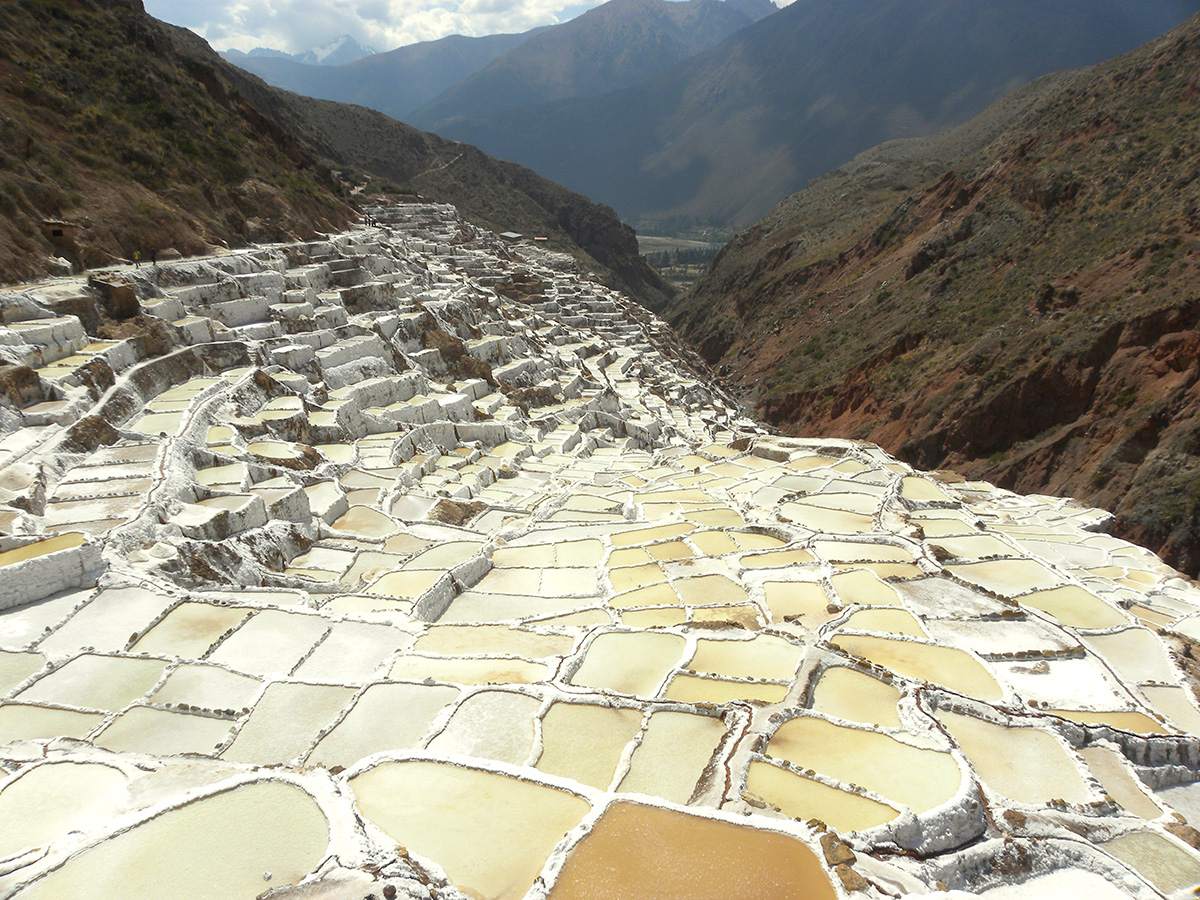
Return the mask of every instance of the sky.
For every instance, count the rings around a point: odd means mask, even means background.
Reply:
[[[145,9],[151,16],[198,32],[214,49],[247,51],[260,46],[294,53],[317,47],[345,34],[380,52],[417,42],[433,40],[456,33],[471,36],[523,32],[538,26],[562,23],[599,4],[600,0],[483,0],[462,0],[441,4],[427,0],[202,0],[144,0]]]

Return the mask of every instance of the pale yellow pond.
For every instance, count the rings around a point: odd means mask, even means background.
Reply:
[[[542,753],[536,764],[542,771],[578,781],[603,790],[609,787],[622,751],[640,730],[643,716],[641,709],[613,708],[592,704],[557,702],[549,707],[541,722]]]
[[[267,888],[294,884],[312,871],[325,855],[329,837],[327,821],[314,800],[305,791],[284,782],[265,781],[247,784],[167,811],[70,859],[66,864],[16,894],[24,900],[59,900],[70,897],[102,897],[111,900],[253,900]]]
[[[999,685],[983,665],[962,650],[921,642],[870,636],[839,634],[831,642],[852,654],[869,660],[908,677],[926,680],[989,702],[1001,699],[1003,692]]]
[[[977,775],[992,789],[1018,802],[1033,804],[1043,804],[1052,799],[1060,799],[1081,805],[1095,799],[1080,774],[1078,764],[1060,743],[1048,733],[1032,727],[1008,727],[947,711],[939,711],[936,716],[946,726],[969,759]]]
[[[589,803],[574,794],[495,773],[437,762],[406,761],[385,763],[352,778],[350,784],[362,814],[411,853],[436,862],[459,888],[477,900],[520,900],[528,891],[554,847],[589,811]]]
[[[810,768],[848,784],[858,784],[888,798],[907,805],[916,813],[923,813],[951,799],[961,786],[962,773],[949,752],[914,747],[877,732],[837,725],[818,718],[805,716],[790,720],[782,724],[768,743],[767,753],[777,758],[785,759],[802,768]]]
[[[752,761],[747,776],[747,791],[762,798],[788,816],[805,821],[816,818],[838,830],[843,832],[863,830],[887,823],[900,815],[897,809],[861,795],[829,786],[767,762]]]

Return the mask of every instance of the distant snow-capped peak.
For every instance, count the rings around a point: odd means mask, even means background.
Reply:
[[[294,55],[295,59],[300,62],[315,65],[337,66],[377,53],[375,49],[362,44],[349,35],[343,35],[319,47]]]

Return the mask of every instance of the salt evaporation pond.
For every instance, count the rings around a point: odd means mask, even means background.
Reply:
[[[1152,556],[1106,533],[1108,514],[1053,497],[1024,497],[947,473],[920,473],[866,442],[770,436],[688,361],[663,323],[535,242],[507,244],[437,204],[377,209],[382,226],[121,272],[172,340],[153,358],[135,341],[40,343],[74,322],[49,310],[41,286],[0,294],[31,325],[0,327],[2,361],[49,360],[37,373],[49,403],[23,411],[52,423],[24,431],[18,414],[0,422],[0,896],[390,897],[629,898],[847,897],[937,894],[941,882],[967,896],[1103,894],[1184,896],[1200,879],[1200,856],[1188,842],[1191,786],[1200,776],[1200,712],[1194,696],[1200,590]],[[116,441],[84,454],[55,420],[65,413],[112,423]],[[114,387],[97,400],[80,370],[103,353]],[[64,278],[50,289],[88,303],[86,282]]]

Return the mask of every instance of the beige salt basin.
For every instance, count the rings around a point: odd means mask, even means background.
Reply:
[[[530,889],[557,843],[589,813],[589,803],[572,793],[496,773],[439,762],[413,760],[383,763],[349,779],[361,814],[413,854],[435,862],[462,891],[479,900],[520,900]]]
[[[824,671],[813,689],[811,707],[814,711],[860,723],[895,728],[901,727],[897,707],[901,694],[897,689],[871,676],[845,666],[833,666]]]
[[[0,650],[0,696],[4,695],[31,676],[41,670],[46,661],[42,654],[34,652],[13,652]]]
[[[166,661],[156,659],[102,656],[93,654],[81,654],[43,677],[19,694],[18,699],[24,702],[41,702],[111,711],[115,712],[142,696],[159,681],[167,665]]]
[[[956,577],[970,584],[1004,597],[1014,597],[1037,590],[1043,590],[1063,585],[1063,578],[1038,561],[1030,559],[1005,559],[999,560],[946,566],[946,570]]]
[[[255,441],[247,445],[247,452],[269,459],[286,460],[295,460],[301,457],[302,453],[297,446],[287,442],[267,439]]]
[[[6,566],[47,555],[51,553],[81,546],[85,543],[86,536],[77,532],[71,532],[35,542],[0,553],[0,567]]]
[[[1137,627],[1110,634],[1086,636],[1084,642],[1108,661],[1124,680],[1135,682],[1174,682],[1179,674],[1168,656],[1163,642],[1147,628]]]
[[[1099,780],[1105,791],[1125,809],[1144,819],[1154,819],[1162,815],[1162,810],[1147,794],[1143,785],[1131,772],[1122,754],[1103,746],[1095,745],[1078,750],[1092,773]]]
[[[225,710],[241,710],[250,707],[262,686],[260,681],[249,676],[237,674],[217,666],[202,664],[183,664],[174,669],[159,688],[149,697],[153,702],[161,704],[186,704],[204,709]]]
[[[768,762],[756,761],[750,763],[747,775],[747,791],[761,798],[787,816],[804,821],[816,818],[842,832],[859,831],[885,824],[900,816],[899,811],[891,806],[861,795],[826,785],[811,778],[805,777]]]
[[[705,677],[680,673],[673,677],[664,694],[664,698],[692,703],[710,703],[721,704],[739,700],[770,704],[782,702],[790,689],[788,684],[741,681],[716,677]]]
[[[134,423],[128,427],[129,431],[147,435],[156,436],[163,434],[174,435],[179,429],[183,416],[183,411],[178,412],[151,412],[143,415]]]
[[[220,465],[197,470],[195,476],[198,483],[207,486],[240,486],[246,473],[246,467],[240,461],[226,465]]]
[[[253,900],[267,888],[296,884],[324,859],[329,841],[328,823],[311,795],[286,782],[262,781],[243,785],[164,812],[69,859],[64,865],[15,894],[23,900],[60,900],[67,897],[104,897],[108,900],[174,900],[185,896],[192,900]]]
[[[415,643],[413,650],[420,653],[447,655],[496,655],[538,658],[564,655],[572,651],[574,640],[564,635],[543,633],[513,628],[502,625],[454,625],[441,624],[431,626]]]
[[[127,779],[118,769],[103,764],[54,762],[31,767],[9,781],[0,791],[0,859],[7,859],[24,850],[42,846],[73,831],[86,831],[103,824],[122,810],[128,800]]]
[[[907,677],[919,679],[938,684],[972,697],[989,702],[1000,700],[1004,695],[1001,687],[981,663],[962,650],[921,642],[870,636],[841,634],[832,639],[833,644],[853,655],[864,658]]]
[[[197,395],[213,385],[220,384],[222,379],[201,377],[191,379],[185,383],[168,389],[157,395],[157,400],[170,401],[189,401]]]
[[[319,735],[338,718],[339,713],[349,705],[356,691],[352,688],[339,686],[273,682],[266,689],[234,740],[221,754],[225,760],[260,765],[289,764],[307,755]]]
[[[1086,804],[1095,798],[1080,774],[1078,761],[1049,733],[1033,727],[1009,727],[946,711],[938,711],[936,716],[948,729],[970,761],[977,775],[992,789],[1017,802],[1040,805],[1056,798],[1077,804]]]
[[[895,588],[881,580],[873,571],[864,568],[837,573],[830,577],[835,590],[844,605],[895,607],[900,605],[900,597]]]
[[[687,666],[690,670],[737,678],[751,678],[771,680],[791,680],[804,654],[804,647],[792,643],[780,637],[763,634],[748,640],[716,640],[704,638],[697,639],[695,652]]]
[[[497,567],[515,566],[560,567],[590,567],[598,565],[604,553],[604,545],[594,538],[545,544],[538,544],[501,547],[495,550],[492,557],[493,565]]]
[[[677,664],[686,645],[685,639],[677,634],[649,632],[613,632],[599,635],[588,647],[583,661],[569,681],[574,685],[642,696],[654,696],[669,671]]]
[[[819,624],[834,616],[828,610],[829,598],[821,584],[816,582],[787,582],[764,582],[765,601],[772,620],[778,622],[786,620],[798,619],[806,625]]]
[[[723,720],[711,716],[671,711],[659,711],[651,715],[641,741],[633,753],[628,771],[618,787],[621,792],[647,794],[680,804],[689,802],[705,769],[726,731]]]
[[[258,420],[265,422],[286,419],[303,412],[304,406],[300,396],[286,396],[273,399],[265,404],[257,416]]]
[[[455,709],[449,721],[429,743],[427,749],[431,752],[494,760],[523,766],[528,760],[534,739],[536,715],[541,705],[540,697],[504,690],[483,690],[470,695]]]
[[[803,898],[807,900],[833,900],[838,896],[817,856],[797,837],[654,806],[617,801],[609,806],[588,833],[574,846],[549,893],[549,900],[766,900],[770,898]]]
[[[135,752],[158,756],[168,756],[188,753],[213,755],[229,737],[235,724],[231,719],[164,710],[143,706],[134,706],[124,712],[93,739],[96,744],[110,750]]]
[[[1133,868],[1163,894],[1171,896],[1200,884],[1200,858],[1170,839],[1154,831],[1144,830],[1125,834],[1099,845],[1104,850]]]
[[[542,718],[541,727],[542,752],[536,764],[538,769],[551,774],[571,779],[605,791],[611,783],[623,750],[641,729],[643,716],[641,709],[600,706],[595,704],[560,702],[552,704]]]
[[[873,516],[844,510],[826,508],[798,501],[783,503],[779,509],[780,517],[817,532],[830,533],[867,533],[872,531],[874,527]]]
[[[199,659],[227,631],[236,627],[253,611],[249,608],[216,606],[211,604],[186,601],[175,608],[139,640],[133,647],[133,652],[170,655],[182,658]]]
[[[902,609],[895,609],[883,607],[861,610],[851,615],[841,627],[848,630],[866,631],[905,635],[927,639],[928,635],[921,623],[910,613]]]
[[[1081,724],[1092,725],[1106,725],[1116,729],[1142,734],[1170,734],[1175,732],[1143,712],[1132,710],[1098,711],[1042,708],[1044,712]]]
[[[1189,692],[1180,687],[1171,685],[1142,685],[1138,688],[1150,702],[1155,710],[1164,715],[1174,724],[1186,732],[1195,736],[1200,736],[1200,714],[1189,698]]]
[[[353,504],[342,516],[332,523],[331,528],[337,531],[346,532],[361,538],[376,539],[391,536],[399,530],[398,524],[388,516],[373,507]]]
[[[1067,585],[1062,587],[1037,592],[1021,596],[1018,602],[1023,606],[1042,611],[1071,627],[1090,629],[1106,629],[1129,624],[1130,619],[1113,606],[1078,585]]]
[[[314,444],[314,449],[318,450],[324,457],[332,462],[345,464],[353,463],[356,452],[354,445],[332,443]],[[318,417],[324,417],[332,424],[334,417],[329,413],[314,413],[310,418],[311,424],[320,424]]]
[[[496,657],[474,658],[452,657],[430,657],[413,654],[406,654],[399,657],[391,669],[389,677],[394,680],[422,681],[427,679],[464,685],[509,684],[530,684],[549,680],[552,670],[546,663],[514,658]]]
[[[403,683],[379,683],[367,688],[341,722],[321,740],[305,762],[310,765],[349,767],[364,757],[380,751],[413,749],[419,746],[435,718],[458,697],[459,691],[450,686]],[[404,710],[404,715],[394,714],[399,709]]]
[[[804,716],[783,723],[768,742],[767,755],[786,760],[801,768],[810,768],[848,784],[861,785],[889,799],[906,805],[918,815],[949,801],[958,791],[962,781],[962,774],[957,763],[948,752],[910,746],[879,732],[837,725],[819,718]]]

